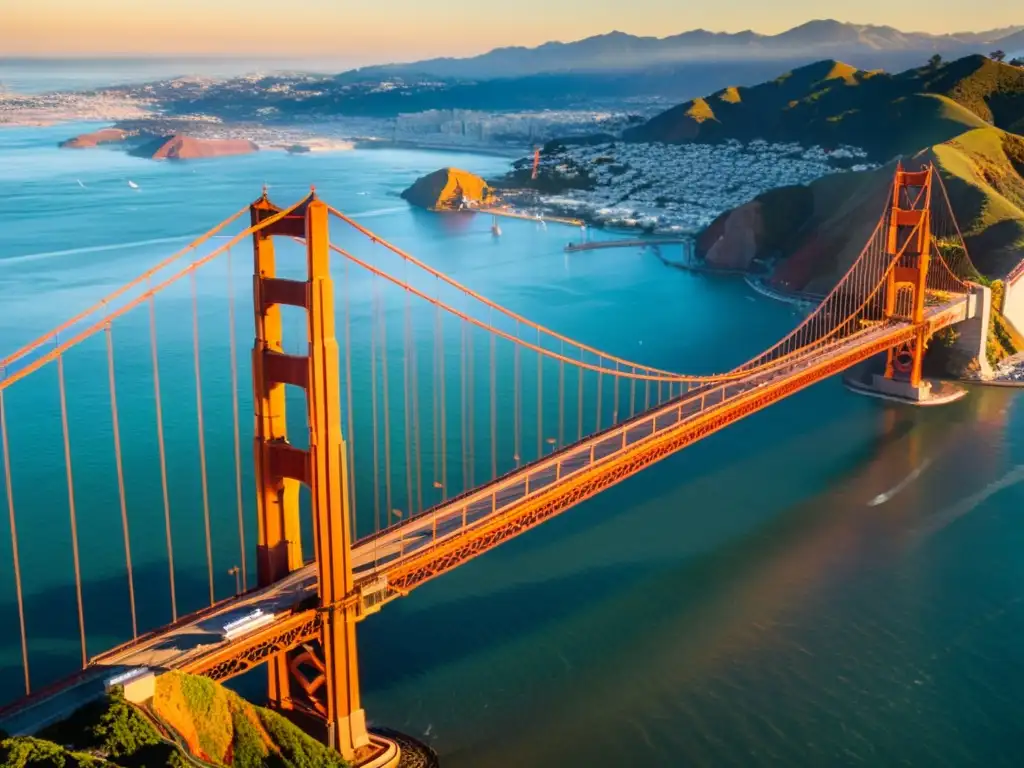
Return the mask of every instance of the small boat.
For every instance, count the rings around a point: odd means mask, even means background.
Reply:
[[[493,237],[500,237],[502,233],[496,216],[494,216],[492,225],[491,230]]]
[[[128,186],[133,189],[139,189],[139,187],[134,181],[130,180],[128,180]]]

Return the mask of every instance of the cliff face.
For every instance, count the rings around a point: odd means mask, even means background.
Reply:
[[[118,143],[122,142],[126,139],[127,135],[125,131],[114,128],[107,128],[94,132],[80,135],[60,143],[60,148],[93,148],[101,144]]]
[[[475,204],[490,203],[494,198],[494,192],[482,178],[463,170],[449,167],[441,169],[419,179],[410,187],[401,193],[401,197],[414,205],[431,210],[450,210],[459,209],[465,200]]]
[[[704,259],[709,266],[725,269],[747,269],[762,248],[764,226],[763,228],[762,204],[755,200],[740,207],[719,218],[712,227],[703,234],[699,246],[705,246]]]
[[[170,159],[181,160],[207,158],[251,153],[258,151],[259,147],[253,142],[246,140],[214,139],[201,139],[180,135],[175,135],[162,142],[150,156],[153,159]]]
[[[697,238],[697,249],[709,265],[721,268],[746,269],[755,258],[768,258],[785,254],[813,213],[814,204],[812,189],[804,186],[790,186],[768,191],[749,203],[722,214]]]

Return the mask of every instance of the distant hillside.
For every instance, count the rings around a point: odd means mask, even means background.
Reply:
[[[966,131],[993,124],[1010,131],[1024,131],[1024,69],[974,55],[935,67],[924,66],[894,75],[875,71],[867,72],[831,59],[796,69],[772,81],[747,88],[727,88],[708,96],[688,101],[658,115],[646,123],[625,132],[628,141],[709,142],[727,139],[750,140],[756,138],[832,146],[848,144],[862,147],[881,160],[946,141]]]
[[[860,62],[862,56],[875,57],[886,54],[918,54],[922,61],[935,52],[950,56],[987,52],[1024,27],[1010,27],[986,32],[937,35],[902,31],[886,26],[852,24],[828,19],[811,21],[776,35],[764,35],[748,30],[736,33],[719,33],[698,29],[662,38],[638,36],[616,31],[572,42],[549,42],[534,48],[520,47],[499,48],[478,56],[463,58],[439,58],[410,63],[368,67],[357,71],[360,75],[423,74],[445,78],[505,78],[536,74],[575,71],[626,71],[688,61],[796,58],[804,56],[844,56]],[[889,66],[891,61],[878,62]]]
[[[97,768],[101,766],[131,768],[192,768],[196,766],[222,766],[226,768],[306,768],[313,766],[344,768],[347,764],[338,755],[310,737],[277,713],[250,704],[226,688],[201,678],[170,672],[158,676],[156,694],[144,712],[115,693],[82,707],[66,720],[46,728],[34,738],[16,737],[0,740],[0,768]]]

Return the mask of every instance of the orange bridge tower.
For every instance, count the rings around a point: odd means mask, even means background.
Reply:
[[[884,317],[888,320],[910,321],[918,328],[914,338],[889,351],[886,366],[885,377],[890,380],[906,381],[912,390],[920,390],[922,386],[922,362],[928,339],[924,319],[931,235],[932,168],[910,173],[899,166],[895,178],[892,203],[886,241],[886,251],[892,259],[899,259],[896,265],[889,270],[886,283]]]
[[[348,759],[370,743],[359,693],[356,636],[357,605],[344,599],[354,591],[346,452],[341,426],[338,344],[336,340],[333,285],[329,275],[328,206],[312,194],[287,216],[254,234],[254,268],[255,342],[252,359],[255,420],[255,457],[258,515],[258,585],[270,585],[303,566],[299,508],[299,485],[310,488],[320,621],[319,641],[276,653],[268,660],[268,697],[272,706],[282,710],[298,710],[326,721],[326,742]],[[306,242],[307,279],[303,282],[276,277],[273,236],[301,238]],[[303,451],[287,441],[285,385],[295,386],[306,392],[309,448]],[[306,356],[283,353],[281,305],[305,309],[308,347]],[[254,225],[280,212],[264,195],[250,207]]]

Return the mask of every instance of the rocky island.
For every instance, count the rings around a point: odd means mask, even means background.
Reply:
[[[401,197],[416,206],[430,210],[459,210],[491,204],[497,201],[494,189],[482,178],[466,171],[456,168],[446,167],[420,178],[410,187],[401,193]]]
[[[104,145],[116,144],[124,146],[132,155],[158,160],[170,159],[179,160],[198,159],[251,153],[261,149],[255,142],[244,139],[199,138],[179,133],[168,135],[155,135],[140,131],[132,131],[111,127],[94,132],[80,135],[60,143],[60,148],[73,149],[95,148]]]
[[[59,147],[72,149],[93,148],[105,144],[111,144],[124,142],[128,138],[129,134],[125,131],[117,128],[106,128],[94,132],[83,134],[67,140],[60,143]]]

